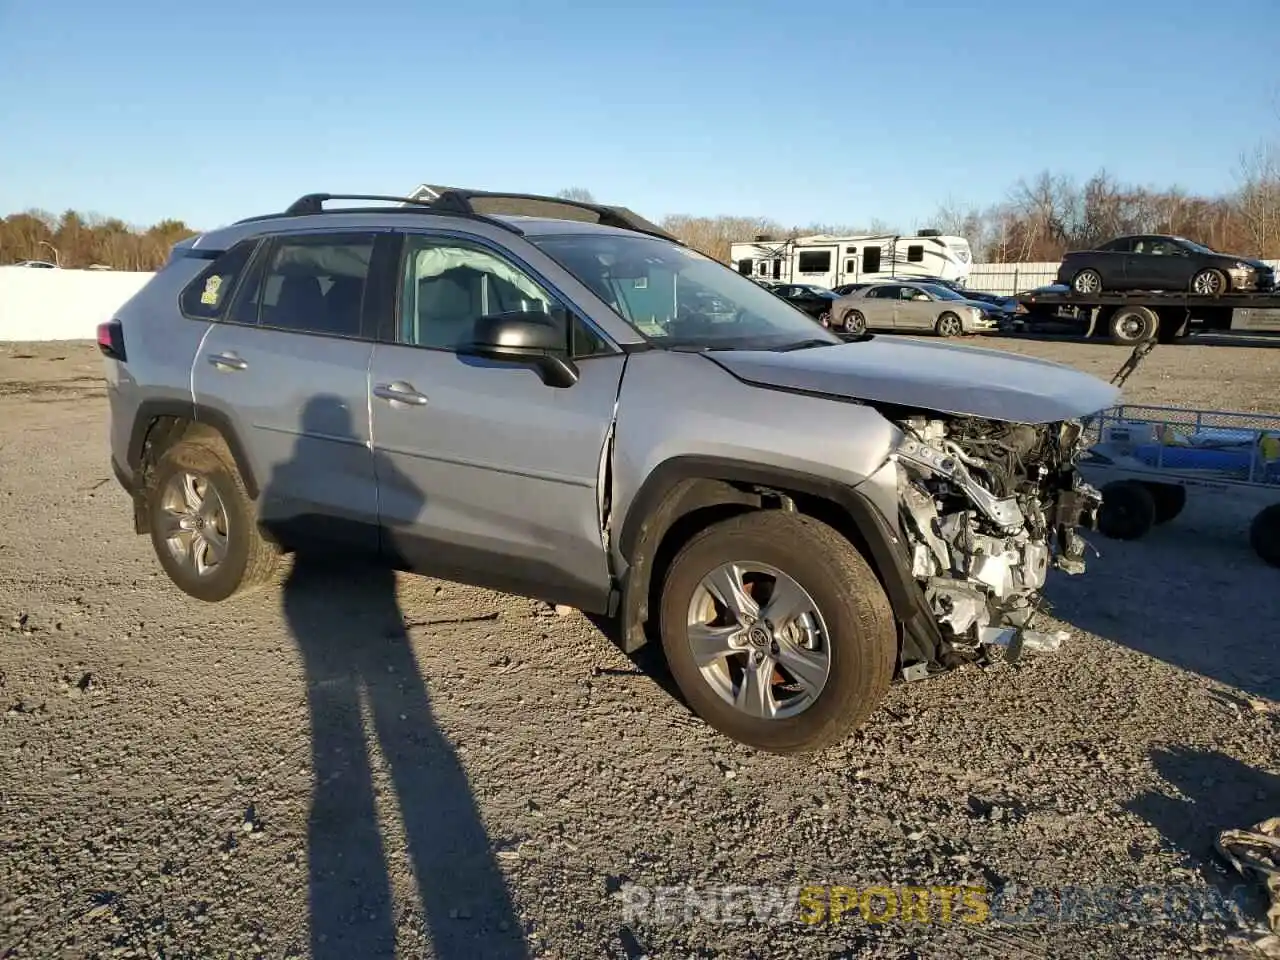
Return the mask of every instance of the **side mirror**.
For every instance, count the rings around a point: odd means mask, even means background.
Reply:
[[[559,388],[572,386],[579,379],[579,371],[568,355],[568,337],[563,312],[558,323],[556,315],[534,311],[522,311],[489,315],[479,318],[475,324],[473,341],[459,352],[502,362],[533,366],[547,385]]]

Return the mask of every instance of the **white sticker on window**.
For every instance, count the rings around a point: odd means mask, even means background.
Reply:
[[[223,278],[219,275],[213,275],[208,278],[201,296],[201,303],[205,305],[216,305],[218,301],[218,293]]]

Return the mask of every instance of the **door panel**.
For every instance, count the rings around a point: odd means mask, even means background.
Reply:
[[[917,331],[925,329],[932,329],[939,305],[931,300],[920,301],[900,298],[896,307],[897,326],[902,329]]]
[[[611,580],[601,529],[601,465],[625,358],[598,340],[585,351],[600,354],[578,360],[579,381],[566,389],[546,386],[535,368],[456,354],[480,314],[508,309],[516,288],[523,311],[545,305],[548,316],[565,325],[573,320],[536,281],[496,253],[461,241],[409,236],[395,343],[378,343],[372,358],[372,428],[384,547],[400,565],[427,574],[567,603],[598,613],[606,609]],[[389,396],[392,388],[419,394],[425,402],[409,402]]]
[[[375,348],[372,369],[374,386],[398,382],[426,396],[425,404],[409,404],[377,397],[373,402],[373,435],[385,541],[402,564],[424,573],[567,602],[592,609],[607,598],[609,575],[601,534],[597,492],[601,458],[624,361],[619,355],[581,361],[579,382],[564,390],[546,386],[534,369],[462,357],[446,351],[382,344]]]
[[[259,512],[263,523],[289,543],[335,538],[373,553],[377,545],[377,498],[369,440],[367,372],[372,343],[220,323],[212,325],[192,370],[195,401],[228,414],[250,458],[261,489]]]
[[[260,488],[258,509],[261,522],[290,547],[334,540],[372,554],[377,548],[377,496],[370,443],[368,404],[368,368],[373,348],[372,339],[363,339],[362,298],[374,241],[373,234],[320,234],[276,239],[265,249],[230,307],[227,320],[212,325],[199,350],[192,373],[194,400],[228,416],[249,457]]]

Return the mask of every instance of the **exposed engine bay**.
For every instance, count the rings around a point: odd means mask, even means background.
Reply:
[[[913,664],[920,676],[928,669],[987,659],[996,651],[1012,657],[1032,638],[1031,620],[1041,607],[1041,590],[1051,567],[1072,575],[1083,572],[1085,543],[1077,528],[1094,528],[1101,495],[1076,472],[1082,429],[1077,420],[1033,425],[936,414],[920,414],[896,421],[905,434],[897,450],[900,521],[910,549],[911,568],[945,641],[935,664]]]

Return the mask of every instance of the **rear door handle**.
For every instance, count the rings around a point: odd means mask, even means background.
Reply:
[[[233,353],[227,353],[223,354],[214,354],[209,357],[209,363],[221,369],[227,369],[241,371],[247,369],[248,362]]]
[[[419,392],[409,383],[402,381],[396,381],[391,383],[377,384],[373,389],[374,395],[390,402],[408,404],[419,406],[427,404],[428,398],[423,394]]]

